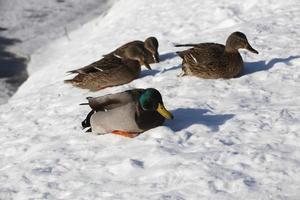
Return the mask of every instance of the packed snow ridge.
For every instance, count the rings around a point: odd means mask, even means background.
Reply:
[[[69,33],[69,39],[64,37],[37,51],[29,64],[30,77],[21,87],[8,104],[0,106],[0,123],[0,199],[178,199],[182,200],[199,199],[300,199],[300,65],[300,14],[300,2],[295,0],[278,1],[272,0],[261,1],[251,0],[240,1],[154,0],[150,2],[145,0],[120,0],[114,4],[108,14],[91,21],[76,31]],[[110,134],[100,136],[82,133],[80,124],[90,108],[77,105],[84,102],[86,96],[98,96],[134,88],[153,87],[161,92],[166,106],[174,115],[175,119],[162,126],[148,131],[133,139],[128,139]],[[63,84],[63,80],[68,78],[65,72],[85,65],[97,60],[104,54],[129,41],[137,39],[142,40],[149,36],[154,36],[159,39],[160,45],[161,63],[152,65],[153,71],[144,70],[140,78],[126,85],[109,88],[94,93]],[[206,80],[194,77],[176,77],[180,72],[180,59],[174,53],[178,48],[173,47],[173,43],[188,43],[213,42],[224,43],[229,34],[237,30],[246,34],[251,45],[261,53],[257,55],[241,51],[245,64],[245,69],[242,77],[226,80]]]

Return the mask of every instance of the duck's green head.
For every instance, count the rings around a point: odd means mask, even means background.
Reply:
[[[164,107],[161,95],[159,91],[153,88],[147,88],[149,89],[145,89],[145,90],[141,95],[139,99],[140,104],[143,110],[146,111],[156,111],[161,115],[167,119],[172,119],[174,118],[172,114]]]

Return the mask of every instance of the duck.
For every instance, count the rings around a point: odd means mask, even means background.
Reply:
[[[137,40],[129,42],[125,44],[111,52],[103,56],[108,56],[113,55],[120,58],[124,58],[133,59],[131,58],[136,57],[139,55],[143,58],[140,62],[141,65],[145,65],[147,68],[151,68],[149,64],[155,63],[159,63],[160,62],[158,50],[159,45],[158,41],[156,37],[148,37],[143,41]],[[131,51],[133,47],[134,51]]]
[[[241,49],[245,49],[253,53],[258,54],[258,51],[253,48],[249,43],[245,34],[241,32],[237,31],[230,34],[226,41],[225,45],[214,43],[187,44],[178,44],[174,47],[182,47],[191,46],[192,48],[182,51],[175,52],[183,59],[182,64],[182,73],[178,76],[183,76],[187,75],[194,76],[206,79],[217,79],[221,78],[226,79],[233,78],[239,76],[244,66],[243,60],[238,50]]]
[[[163,125],[166,119],[174,119],[173,115],[165,107],[160,92],[154,88],[149,88],[145,89],[132,89],[121,92],[98,97],[87,97],[88,103],[83,103],[79,105],[89,105],[92,110],[89,113],[82,123],[82,128],[87,132],[91,132],[97,134],[105,134],[110,133],[127,137],[132,138],[150,129]]]
[[[109,87],[125,84],[130,82],[138,78],[141,72],[141,66],[138,60],[133,60],[124,58],[119,58],[112,55],[111,56],[107,56],[91,64],[86,66],[79,69],[68,71],[68,73],[73,74],[78,74],[74,78],[63,81],[66,83],[69,83],[76,87],[84,89],[88,89],[91,91],[97,91]]]

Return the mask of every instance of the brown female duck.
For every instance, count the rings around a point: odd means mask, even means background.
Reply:
[[[150,64],[155,63],[159,63],[159,59],[158,48],[159,44],[157,39],[154,37],[148,37],[144,42],[138,40],[127,43],[118,48],[112,52],[104,56],[114,55],[117,57],[132,59],[134,57],[140,57],[139,61],[141,65],[145,65],[148,69],[151,69],[149,65]],[[135,47],[133,52],[132,47]]]
[[[189,46],[194,47],[184,51],[177,52],[178,55],[183,59],[182,64],[182,72],[181,76],[188,75],[196,76],[201,78],[210,79],[227,78],[231,78],[235,77],[239,75],[243,68],[243,61],[241,56],[238,51],[241,47],[250,51],[250,52],[258,54],[258,51],[252,48],[244,34],[240,32],[233,32],[228,38],[225,46],[221,44],[213,43],[187,44],[183,44],[175,45],[176,47]]]
[[[112,56],[107,56],[98,61],[95,62],[85,67],[75,70],[69,71],[69,73],[78,73],[73,79],[63,81],[66,83],[70,83],[77,87],[94,91],[100,90],[108,87],[120,85],[128,83],[135,79],[139,77],[141,70],[140,64],[137,60],[123,59],[110,55]]]

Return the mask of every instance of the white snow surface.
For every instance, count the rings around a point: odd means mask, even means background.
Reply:
[[[79,27],[84,23],[98,15],[102,14],[110,6],[110,1],[104,0],[49,0],[45,1],[37,0],[0,0],[0,25],[7,29],[3,34],[6,37],[19,39],[22,41],[15,44],[10,48],[16,53],[27,57],[31,54],[38,48],[42,47],[50,41],[68,34],[69,31]]]
[[[215,1],[205,0],[151,0],[120,0],[114,4],[108,14],[91,21],[69,35],[70,39],[64,37],[41,49],[33,55],[29,65],[30,77],[8,103],[0,107],[0,199],[144,199],[189,200],[196,199],[282,199],[295,200],[300,199],[300,108],[300,2],[295,0],[278,1],[274,0]],[[80,123],[89,111],[89,107],[77,105],[86,101],[85,96],[97,96],[133,88],[146,88],[154,87],[161,91],[166,108],[173,112],[175,119],[162,126],[148,131],[133,139],[129,139],[110,134],[101,136],[83,133]],[[149,36],[156,36],[160,42],[161,63],[152,65],[153,71],[143,70],[141,78],[126,85],[110,88],[94,93],[64,84],[63,79],[70,78],[65,72],[91,63],[123,43],[136,39],[142,40]],[[251,45],[261,53],[257,55],[241,50],[246,65],[244,74],[238,78],[226,80],[208,80],[192,77],[178,78],[181,60],[174,53],[178,48],[173,48],[173,43],[224,42],[230,33],[238,30],[245,32]]]
[[[102,14],[110,7],[112,1],[104,0],[43,0],[0,0],[0,104],[4,104],[16,91],[21,84],[26,80],[27,76],[26,66],[27,60],[30,60],[30,55],[38,49],[50,43],[54,40],[63,36],[68,37],[68,32],[77,28],[86,22]]]

